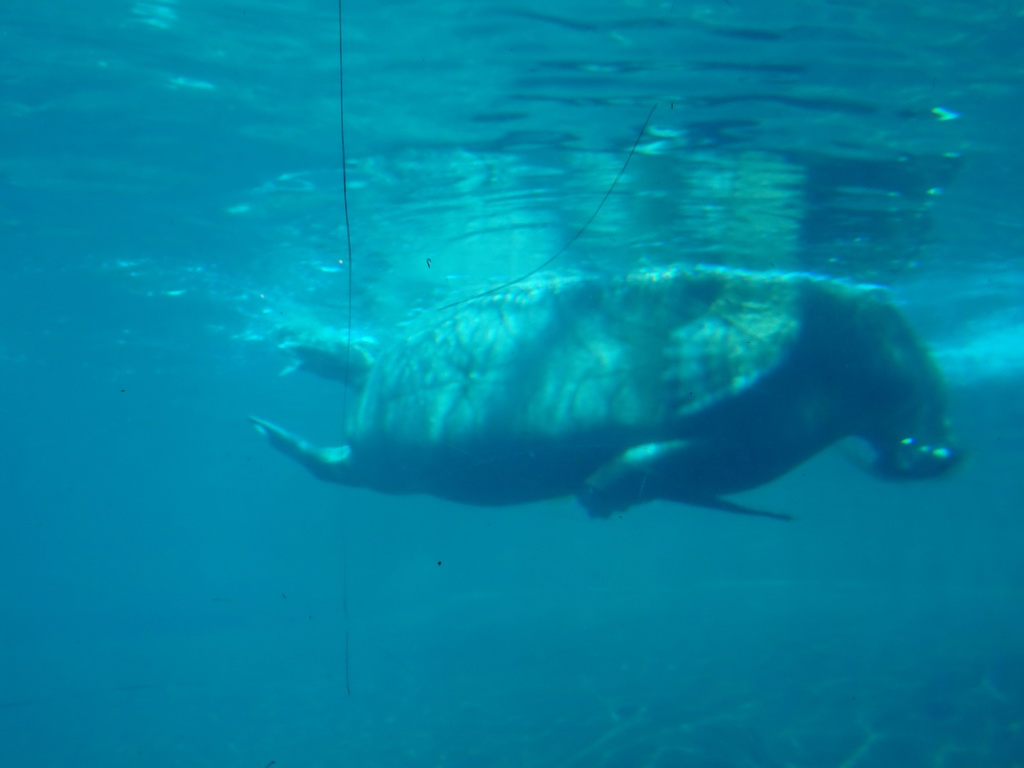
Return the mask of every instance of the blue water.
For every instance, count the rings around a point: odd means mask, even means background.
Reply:
[[[0,766],[557,766],[615,768],[1010,768],[1024,764],[1024,406],[1021,117],[1024,17],[1014,2],[743,2],[397,2],[344,2],[344,83],[351,261],[341,200],[337,7],[330,1],[62,1],[2,9],[0,79],[0,467]],[[321,484],[268,448],[244,418],[257,412],[329,444],[340,440],[339,388],[289,367],[277,344],[289,333],[346,326],[350,274],[354,333],[375,335],[535,267],[570,241],[602,202],[653,104],[658,106],[613,194],[555,267],[613,275],[640,265],[687,261],[818,273],[886,285],[934,352],[950,384],[951,418],[970,459],[951,477],[911,485],[885,484],[858,471],[845,444],[742,498],[753,506],[795,512],[789,525],[656,502],[607,521],[590,520],[570,498],[516,508],[476,509],[420,497],[395,498]]]

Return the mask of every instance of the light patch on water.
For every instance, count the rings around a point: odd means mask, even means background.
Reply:
[[[642,144],[637,146],[635,152],[639,154],[648,155],[659,155],[664,154],[673,148],[674,143],[666,140],[661,140]]]
[[[678,139],[685,138],[686,134],[685,130],[676,128],[662,127],[653,125],[649,127],[647,132],[654,137],[665,139]]]
[[[1016,378],[1024,375],[1024,334],[1018,322],[1008,322],[1002,318],[995,318],[991,323],[979,329],[976,335],[960,343],[952,343],[938,347],[934,354],[949,381],[954,384],[966,385],[989,379]]]
[[[937,117],[939,121],[947,121],[954,120],[960,117],[960,114],[943,107],[935,107],[930,111]]]
[[[153,0],[149,2],[138,2],[131,8],[131,13],[138,22],[161,29],[169,29],[175,25],[179,18],[176,8],[176,0]]]
[[[174,88],[189,88],[199,90],[216,90],[217,86],[207,81],[177,76],[167,79],[170,86]]]

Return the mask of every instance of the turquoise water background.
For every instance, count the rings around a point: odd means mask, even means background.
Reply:
[[[447,2],[343,2],[344,78],[339,77],[339,9],[333,2],[65,1],[0,9],[0,425],[0,766],[445,766],[647,768],[1012,768],[1024,765],[1024,469],[1021,89],[1024,76],[1024,5],[1015,0],[919,3],[907,0]],[[277,344],[291,332],[346,325],[350,274],[355,334],[384,334],[410,318],[525,272],[559,251],[588,220],[617,176],[652,105],[657,107],[623,176],[589,227],[553,267],[615,275],[637,266],[689,261],[817,273],[886,285],[934,351],[950,383],[952,420],[970,458],[952,477],[913,485],[883,484],[856,469],[857,446],[842,445],[742,500],[797,514],[791,525],[655,503],[608,521],[589,520],[571,498],[516,508],[476,509],[418,497],[393,498],[318,483],[265,446],[244,417],[257,412],[325,443],[339,442],[339,388],[289,368]],[[351,262],[341,201],[339,84],[344,84]]]

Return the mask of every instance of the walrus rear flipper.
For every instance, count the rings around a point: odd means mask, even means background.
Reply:
[[[350,446],[319,448],[299,437],[267,421],[250,416],[250,420],[256,427],[257,431],[266,436],[273,447],[302,464],[315,476],[326,481],[344,484],[349,484],[350,455],[351,451]]]

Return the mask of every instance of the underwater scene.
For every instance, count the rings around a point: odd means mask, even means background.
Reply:
[[[701,0],[432,0],[59,0],[0,9],[0,425],[0,766],[146,768],[1024,768],[1024,147],[1024,4],[1019,0]]]

